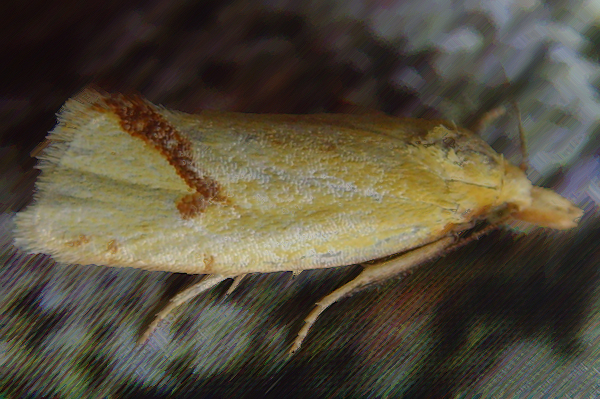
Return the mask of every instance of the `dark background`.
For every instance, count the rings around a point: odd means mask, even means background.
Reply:
[[[0,393],[9,398],[40,397],[455,397],[595,397],[600,392],[598,288],[599,227],[596,204],[600,201],[597,71],[599,29],[594,24],[600,12],[578,1],[531,2],[337,1],[265,1],[159,1],[115,2],[30,2],[0,5],[0,158],[0,385]],[[67,99],[91,83],[110,91],[137,92],[166,107],[191,112],[209,108],[251,112],[303,113],[318,112],[352,112],[353,104],[397,115],[431,118],[444,117],[466,127],[488,110],[516,100],[522,111],[530,155],[529,177],[537,184],[553,188],[587,210],[580,227],[570,232],[501,230],[406,275],[364,291],[331,307],[314,327],[299,354],[287,359],[286,351],[314,302],[358,274],[359,266],[306,272],[292,280],[290,273],[251,275],[232,296],[224,298],[227,282],[180,308],[141,351],[133,345],[155,311],[182,287],[199,278],[180,274],[57,264],[46,256],[26,256],[11,245],[11,216],[31,201],[36,173],[30,154],[56,122],[54,115]],[[519,163],[515,115],[508,112],[481,135],[508,158]]]

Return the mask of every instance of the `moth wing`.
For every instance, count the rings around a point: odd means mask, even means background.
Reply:
[[[31,251],[49,253],[59,261],[193,273],[218,273],[223,275],[330,267],[367,261],[403,251],[432,241],[484,212],[497,199],[503,171],[499,155],[480,140],[475,147],[470,137],[434,122],[417,126],[412,121],[380,116],[320,115],[297,116],[237,114],[206,112],[196,116],[166,111],[138,98],[106,96],[88,90],[66,104],[56,129],[48,136],[52,144],[44,154],[35,204],[17,217],[17,243]]]

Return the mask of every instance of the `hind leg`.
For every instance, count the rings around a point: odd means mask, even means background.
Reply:
[[[172,311],[177,307],[189,301],[201,293],[208,290],[223,281],[231,277],[227,277],[213,274],[208,276],[198,283],[178,293],[177,295],[170,299],[169,303],[158,313],[157,313],[155,318],[142,335],[136,344],[140,345],[145,343],[150,336],[158,326],[161,321]]]
[[[317,303],[315,308],[305,319],[305,324],[299,332],[289,352],[291,354],[298,350],[309,331],[323,311],[334,303],[347,296],[373,283],[384,281],[391,277],[438,256],[454,243],[455,237],[446,237],[439,240],[408,252],[394,259],[376,264],[366,266],[364,270],[353,280],[344,285],[323,298]]]

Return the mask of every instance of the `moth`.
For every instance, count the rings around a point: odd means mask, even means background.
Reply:
[[[361,115],[331,114],[297,115],[264,115],[207,111],[194,115],[163,109],[137,96],[104,93],[87,89],[66,103],[58,116],[58,125],[47,137],[49,144],[39,157],[41,172],[33,205],[16,215],[15,243],[29,253],[45,253],[62,262],[208,275],[204,280],[174,296],[139,339],[143,343],[170,311],[224,280],[234,277],[234,288],[247,273],[268,273],[364,264],[364,269],[355,279],[323,298],[309,314],[290,351],[297,350],[320,314],[334,302],[370,284],[384,280],[448,251],[462,242],[466,233],[473,237],[487,229],[476,226],[492,226],[515,220],[556,229],[575,228],[583,211],[551,190],[533,186],[522,170],[508,162],[477,136],[446,121],[399,118],[379,114]]]

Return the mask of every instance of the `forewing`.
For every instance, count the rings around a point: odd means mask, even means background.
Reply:
[[[139,267],[144,269],[232,275],[243,273],[330,267],[372,260],[433,241],[485,211],[498,197],[503,171],[499,156],[478,138],[437,123],[378,116],[320,115],[307,116],[238,114],[206,112],[196,116],[162,110],[138,98],[104,96],[88,91],[66,104],[57,127],[49,137],[53,143],[46,153],[35,204],[18,217],[17,241],[31,251],[49,253],[59,260],[75,263]]]

